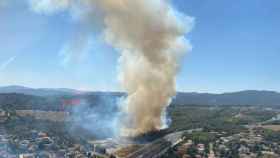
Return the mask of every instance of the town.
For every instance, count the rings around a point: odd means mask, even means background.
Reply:
[[[57,112],[57,117],[54,118],[55,112],[49,112],[48,116],[52,116],[47,121],[46,112],[33,112],[27,111],[24,116],[22,111],[4,110],[0,109],[0,120],[1,124],[0,133],[0,155],[4,158],[67,158],[80,158],[109,157],[129,158],[153,155],[159,158],[175,158],[179,157],[186,158],[256,158],[260,157],[264,158],[268,157],[277,158],[280,154],[279,113],[277,109],[266,109],[237,107],[225,109],[221,107],[214,108],[208,107],[201,107],[185,106],[183,107],[171,106],[169,110],[174,120],[170,128],[166,130],[162,136],[158,136],[144,143],[138,143],[123,139],[116,140],[108,138],[103,140],[99,140],[93,137],[90,132],[72,127],[72,132],[67,125],[70,121],[66,119],[61,119],[61,112]],[[181,118],[180,112],[182,111],[190,117],[188,120]],[[196,111],[200,113],[199,118],[189,113],[191,111]],[[206,126],[203,118],[211,122]],[[183,119],[186,124],[182,126],[180,120]],[[219,128],[220,121],[226,124]],[[265,115],[259,116],[260,111]],[[197,126],[197,130],[192,128]],[[216,116],[219,112],[220,116]]]
[[[195,158],[261,158],[278,158],[280,155],[280,144],[279,142],[280,136],[279,132],[275,132],[273,136],[269,135],[269,131],[260,127],[249,128],[246,132],[241,132],[233,135],[229,135],[225,132],[217,132],[213,131],[205,132],[199,132],[191,134],[185,136],[184,141],[179,145],[170,150],[165,157],[167,158],[170,157]]]

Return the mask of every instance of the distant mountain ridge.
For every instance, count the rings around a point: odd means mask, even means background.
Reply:
[[[29,95],[40,96],[48,96],[65,95],[72,95],[85,93],[85,92],[73,89],[61,88],[32,88],[21,86],[14,85],[10,86],[0,87],[0,93],[17,93]]]
[[[218,94],[204,93],[185,93],[179,92],[176,97],[173,101],[174,104],[179,105],[189,104],[200,105],[245,105],[266,106],[280,106],[280,94],[279,92],[271,91],[265,91],[249,90],[245,90],[247,91],[243,91],[235,92]]]
[[[173,98],[172,104],[177,105],[244,105],[267,106],[280,106],[280,92],[270,91],[247,90],[245,91],[235,92],[218,94],[204,93],[200,93],[178,92],[174,100]],[[25,87],[21,86],[7,86],[5,87],[0,87],[0,94],[15,93],[44,97],[57,96],[72,95],[70,96],[84,95],[100,97],[104,96],[109,97],[115,98],[120,97],[125,95],[125,93],[119,92],[93,92],[81,91],[73,89],[59,88],[54,89],[50,88],[37,88],[39,89]]]

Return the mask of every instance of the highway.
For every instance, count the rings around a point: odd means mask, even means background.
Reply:
[[[200,131],[203,129],[191,129],[193,130],[188,130],[184,131],[176,132],[169,134],[150,143],[145,145],[145,146],[127,156],[126,158],[158,158],[164,154],[166,152],[172,147],[178,144],[183,140],[182,138],[184,133],[191,133],[194,131]]]

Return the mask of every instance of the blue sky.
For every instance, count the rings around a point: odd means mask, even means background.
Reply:
[[[280,0],[237,0],[233,1],[219,0],[173,0],[173,5],[180,11],[195,18],[196,25],[188,37],[194,49],[183,58],[181,70],[177,78],[177,86],[179,91],[213,92],[218,93],[251,89],[280,91],[280,75],[279,71],[280,47]],[[30,10],[27,4],[20,0],[14,0],[9,4],[0,4],[0,86],[13,85],[22,85],[31,87],[74,88],[88,90],[120,90],[117,78],[117,66],[119,54],[103,42],[99,35],[92,32],[90,44],[81,57],[70,57],[66,61],[62,51],[67,51],[68,44],[77,38],[77,32],[82,32],[86,29],[65,12],[49,15],[36,14]]]

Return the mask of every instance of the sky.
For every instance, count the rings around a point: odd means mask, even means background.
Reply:
[[[195,27],[186,37],[192,45],[193,49],[181,61],[181,68],[177,78],[177,91],[219,93],[246,90],[269,90],[280,91],[280,75],[279,71],[280,47],[280,0],[237,0],[233,1],[219,0],[172,0],[173,6],[182,13],[195,18]],[[117,91],[121,89],[117,78],[119,53],[108,45],[98,33],[100,31],[97,27],[95,32],[90,33],[90,41],[87,47],[80,50],[82,55],[77,56],[68,52],[75,39],[79,39],[80,32],[88,34],[87,29],[72,16],[65,12],[61,12],[50,15],[34,13],[25,1],[19,0],[0,0],[0,86],[19,85],[36,88],[73,88],[83,90],[106,91]]]

